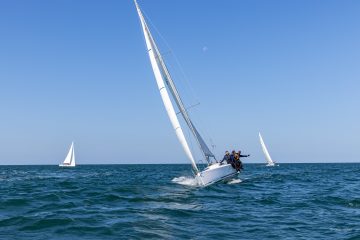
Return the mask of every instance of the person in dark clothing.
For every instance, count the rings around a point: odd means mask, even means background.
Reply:
[[[241,155],[241,151],[239,150],[237,154],[237,159],[238,157],[237,161],[237,165],[236,163],[237,168],[235,168],[239,171],[243,169],[243,165],[241,159],[239,158],[244,157],[248,157],[251,155]]]
[[[235,155],[236,153],[234,149],[230,155],[230,163],[234,169],[236,169],[235,160]]]
[[[234,168],[238,171],[240,171],[242,168],[242,162],[240,160],[239,154],[237,153],[235,153],[234,158],[234,166],[235,166]]]
[[[236,153],[235,150],[233,150],[230,155],[231,162],[234,162],[235,154]]]
[[[241,155],[241,151],[239,149],[238,154],[240,158],[243,157],[249,157],[250,155],[251,154],[247,155]]]
[[[225,160],[227,164],[229,164],[231,160],[230,159],[230,153],[227,151],[226,151],[224,156],[222,160],[221,159],[220,164],[224,164],[223,163]]]
[[[227,151],[226,151],[224,156],[222,160],[221,159],[220,164],[224,164],[223,163],[225,160],[227,164],[231,164],[233,168],[239,171],[243,169],[242,160],[241,162],[240,157],[248,157],[251,155],[241,155],[241,151],[237,151],[239,152],[237,154],[235,151],[234,149],[231,154]]]

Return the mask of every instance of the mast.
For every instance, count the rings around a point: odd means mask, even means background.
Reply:
[[[181,144],[187,156],[190,160],[192,164],[193,169],[196,175],[199,172],[194,159],[187,142],[179,122],[175,111],[167,91],[164,81],[163,76],[160,69],[161,64],[159,61],[159,56],[157,48],[155,43],[148,28],[144,18],[140,9],[136,1],[134,0],[140,20],[145,39],[145,42],[147,47],[148,53],[157,84],[163,102],[169,118],[176,133],[177,137]]]
[[[196,140],[199,147],[207,162],[210,163],[209,157],[215,158],[214,154],[210,150],[205,142],[192,122],[186,109],[181,98],[175,85],[164,61],[150,32],[142,15],[136,0],[134,0],[138,10],[140,16],[141,13],[144,24],[153,47],[154,52],[156,59],[160,66],[160,70],[164,80],[167,85],[168,86],[178,108],[183,118],[187,124],[192,133]]]

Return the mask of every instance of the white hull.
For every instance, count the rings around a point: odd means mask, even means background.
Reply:
[[[224,164],[220,165],[220,163],[216,163],[209,166],[205,169],[197,174],[196,178],[200,186],[207,186],[214,183],[235,177],[238,173],[231,165],[232,164]]]
[[[76,166],[74,165],[69,165],[59,164],[59,167],[71,167],[69,168],[74,167]]]

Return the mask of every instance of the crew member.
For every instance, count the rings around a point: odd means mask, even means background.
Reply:
[[[241,155],[241,151],[239,150],[237,154],[238,158],[238,162],[237,164],[238,168],[237,170],[239,171],[243,169],[243,165],[241,159],[241,157],[249,157],[250,155],[251,154],[245,155]]]
[[[230,157],[230,153],[227,151],[226,151],[224,156],[222,160],[221,159],[220,164],[224,164],[223,163],[225,160],[228,165],[231,161]]]

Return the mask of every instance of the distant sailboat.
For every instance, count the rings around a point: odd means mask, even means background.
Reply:
[[[268,151],[264,142],[260,133],[259,131],[259,137],[262,149],[266,158],[268,164],[266,165],[269,166],[274,166],[275,164],[273,160],[272,160]]]
[[[75,159],[74,147],[74,143],[72,142],[71,146],[67,155],[64,161],[62,161],[64,162],[58,165],[61,167],[74,167],[76,166]]]
[[[160,94],[169,118],[175,131],[176,135],[192,165],[193,171],[196,179],[199,185],[204,186],[223,180],[231,178],[237,175],[237,171],[228,163],[221,164],[216,161],[215,157],[208,147],[191,120],[189,115],[182,101],[179,93],[158,48],[142,13],[136,0],[134,0],[141,24],[145,40],[146,47],[150,60]],[[201,172],[195,161],[192,153],[189,147],[178,119],[173,105],[169,95],[168,89],[177,107],[187,126],[195,139],[204,159],[207,163],[207,166]]]

